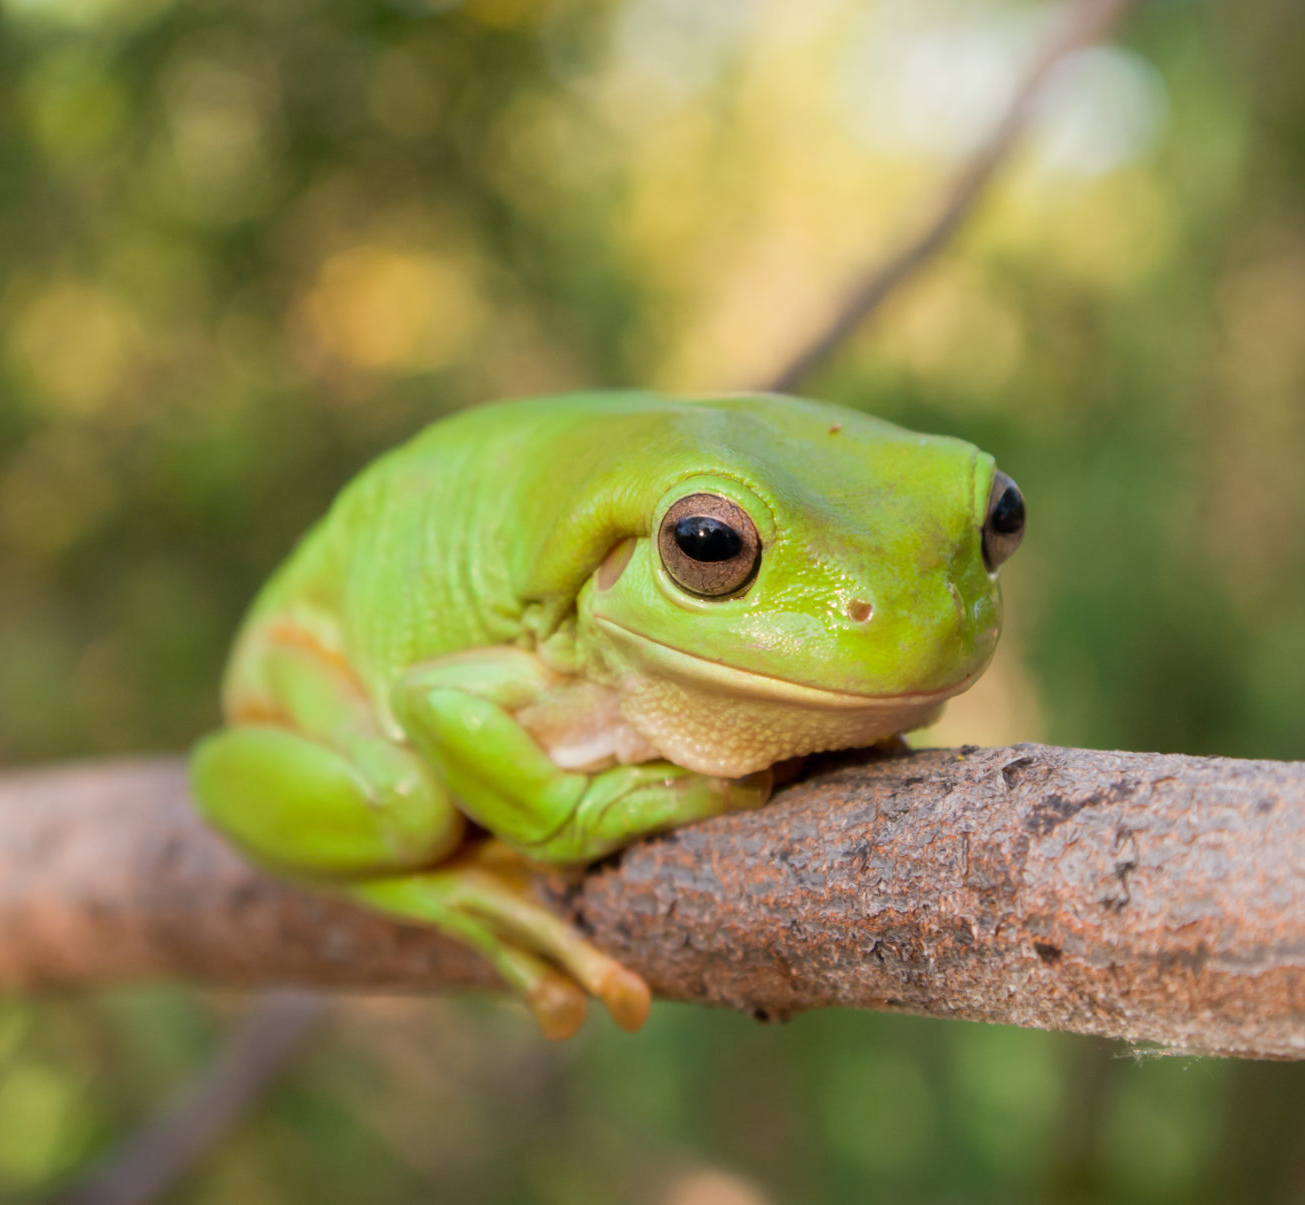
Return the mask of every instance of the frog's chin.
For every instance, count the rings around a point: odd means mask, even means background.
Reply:
[[[760,770],[786,758],[833,749],[861,747],[933,721],[946,699],[966,689],[977,675],[973,673],[939,690],[888,695],[852,693],[816,687],[707,660],[639,634],[597,614],[594,618],[611,644],[620,671],[618,688],[622,715],[664,758],[702,773],[734,777]]]

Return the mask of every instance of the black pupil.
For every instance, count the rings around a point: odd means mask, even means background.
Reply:
[[[1021,531],[1025,522],[1025,508],[1022,496],[1017,488],[1012,485],[1005,489],[992,508],[989,518],[990,528],[999,535],[1013,535]]]
[[[738,532],[727,524],[711,516],[685,516],[674,525],[674,537],[678,546],[688,557],[700,562],[720,562],[732,559],[742,551],[743,542]]]

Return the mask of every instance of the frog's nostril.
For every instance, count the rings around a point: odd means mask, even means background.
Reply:
[[[870,603],[860,599],[852,599],[847,606],[847,613],[850,619],[857,623],[867,622],[872,618],[874,610]]]

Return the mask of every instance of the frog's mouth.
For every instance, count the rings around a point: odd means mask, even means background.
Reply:
[[[643,672],[651,672],[668,680],[691,683],[698,689],[727,696],[743,697],[817,709],[899,711],[933,707],[966,690],[977,677],[978,671],[971,671],[953,683],[933,691],[880,694],[849,692],[820,687],[719,663],[653,639],[596,613],[593,618],[608,634],[617,648]]]
[[[652,749],[676,764],[706,774],[736,778],[768,767],[783,759],[833,749],[862,747],[933,722],[946,699],[969,686],[978,670],[939,690],[881,695],[832,690],[721,664],[654,640],[597,615],[593,616],[611,643],[620,672],[617,688],[621,715]]]

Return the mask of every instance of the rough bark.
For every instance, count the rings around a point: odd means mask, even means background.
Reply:
[[[729,1006],[773,1019],[832,1004],[1094,1033],[1179,1050],[1258,1057],[1305,1058],[1305,764],[1023,747],[927,751],[896,758],[827,761],[761,811],[725,817],[643,843],[551,895],[607,950],[647,977],[660,997]],[[177,761],[96,764],[7,776],[0,784],[0,989],[70,988],[164,975],[226,986],[289,984],[412,991],[493,984],[493,976],[475,957],[435,934],[373,917],[343,901],[269,879],[244,863],[194,818]]]

